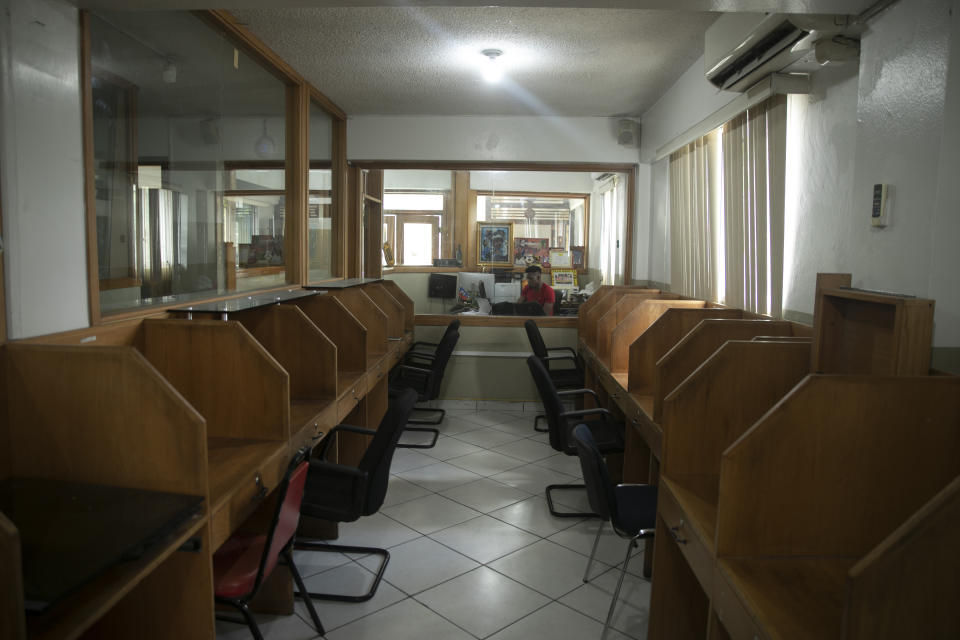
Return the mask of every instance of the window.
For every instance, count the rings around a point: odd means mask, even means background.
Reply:
[[[432,266],[435,259],[451,259],[456,257],[452,195],[452,172],[428,170],[386,170],[384,175],[383,218],[383,264],[387,266]],[[391,265],[389,259],[392,254],[395,263]]]
[[[705,298],[766,315],[779,317],[781,311],[782,281],[786,99],[782,96],[775,96],[747,111],[706,136],[673,153],[670,157],[671,280],[673,289],[694,297]]]
[[[280,286],[286,282],[288,235],[286,231],[285,200],[286,84],[258,61],[190,12],[102,12],[90,13],[89,28],[93,165],[89,179],[95,191],[91,225],[95,230],[100,314],[221,295],[240,290]]]
[[[308,282],[313,283],[331,279],[339,273],[336,264],[335,238],[337,231],[334,226],[333,197],[332,145],[333,135],[333,118],[315,103],[311,102],[309,114],[309,155],[310,159],[307,228]]]

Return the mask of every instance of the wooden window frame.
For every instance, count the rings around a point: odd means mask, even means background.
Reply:
[[[351,166],[361,169],[380,170],[448,170],[454,172],[454,231],[455,243],[463,247],[463,265],[458,267],[392,267],[390,273],[416,272],[421,273],[471,271],[478,271],[476,239],[476,191],[469,190],[469,171],[519,171],[593,173],[621,173],[626,175],[626,192],[627,209],[625,218],[624,277],[627,282],[632,281],[634,237],[633,233],[636,205],[636,189],[638,165],[625,163],[531,162],[479,161],[407,161],[385,160],[351,160]],[[586,220],[587,227],[584,231],[585,249],[584,264],[588,264],[587,248],[589,240],[589,226]]]

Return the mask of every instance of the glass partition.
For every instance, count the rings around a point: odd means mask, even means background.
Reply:
[[[221,34],[189,12],[93,12],[90,17],[91,72],[97,261],[102,315],[155,305],[283,285],[286,279],[285,191],[286,92],[284,82]]]
[[[335,234],[333,213],[332,156],[333,118],[316,104],[311,103],[309,128],[310,132],[309,143],[310,168],[309,175],[309,197],[307,226],[308,242],[308,281],[312,283],[330,279],[337,275],[334,263],[334,242]]]

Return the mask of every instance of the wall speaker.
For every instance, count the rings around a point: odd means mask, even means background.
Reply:
[[[622,119],[618,121],[617,134],[617,143],[622,146],[635,147],[639,146],[639,138],[640,128],[639,123],[634,120],[628,119]]]

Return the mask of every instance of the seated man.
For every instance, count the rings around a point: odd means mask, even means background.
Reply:
[[[541,282],[542,272],[540,265],[531,265],[525,269],[527,283],[521,288],[521,296],[517,303],[531,302],[535,302],[543,308],[544,315],[553,316],[554,304],[556,298],[554,290],[549,286]]]

